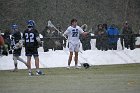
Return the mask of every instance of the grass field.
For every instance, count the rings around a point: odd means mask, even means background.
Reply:
[[[68,70],[65,68],[58,68],[42,69],[46,74],[47,75],[41,76],[28,76],[27,70],[20,70],[17,72],[4,71],[0,71],[0,93],[140,93],[140,64],[129,64],[125,65],[120,65],[100,66],[94,66],[88,69],[80,68],[82,69],[72,69]]]

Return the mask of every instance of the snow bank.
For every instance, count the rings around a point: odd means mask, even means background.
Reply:
[[[120,43],[118,46],[118,50],[114,51],[113,50],[105,51],[100,51],[95,48],[95,40],[91,40],[92,48],[92,50],[84,51],[81,50],[80,54],[79,52],[79,63],[88,63],[92,65],[102,65],[119,64],[136,63],[140,63],[140,47],[139,49],[131,50],[128,49],[122,50],[121,49]],[[39,49],[40,67],[43,68],[60,67],[65,67],[67,66],[67,62],[69,54],[69,52],[67,48],[63,50],[57,51],[48,50],[50,51],[48,52],[43,52],[42,46],[40,49],[39,47]],[[0,70],[6,70],[13,69],[14,67],[14,63],[12,59],[12,55],[8,55],[10,56],[4,56],[0,58]],[[18,68],[21,69],[26,69],[26,67],[23,63],[19,62],[18,63]],[[25,52],[23,48],[21,57],[25,60],[26,60]],[[35,68],[34,61],[33,57],[32,60],[32,68]],[[72,61],[72,66],[74,66],[74,61]]]

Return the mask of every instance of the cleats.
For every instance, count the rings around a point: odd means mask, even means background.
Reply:
[[[29,73],[29,76],[34,76],[45,75],[42,71],[36,71],[35,75],[34,73],[29,71],[28,75]]]
[[[35,75],[31,72],[27,73],[30,75],[28,76],[32,76]]]
[[[18,72],[18,68],[14,68],[16,69],[12,70],[12,72]]]
[[[70,69],[70,66],[65,67],[68,69]]]
[[[73,67],[76,69],[80,69],[82,67],[77,66]],[[70,69],[70,66],[65,67],[68,69]]]
[[[76,66],[75,65],[75,69],[80,69],[82,67]]]

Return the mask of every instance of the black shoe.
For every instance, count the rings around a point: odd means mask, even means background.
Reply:
[[[41,71],[36,71],[36,75],[46,75]]]
[[[8,56],[8,52],[7,51],[3,51],[2,54],[3,55]]]

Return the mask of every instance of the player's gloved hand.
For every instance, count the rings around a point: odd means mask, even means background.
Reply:
[[[86,38],[87,37],[89,33],[87,32],[85,32],[81,34],[84,36],[82,37]]]
[[[40,44],[41,44],[41,40],[40,37],[36,37],[37,42]]]
[[[17,46],[13,46],[13,49],[18,49],[18,47]]]
[[[67,36],[64,34],[61,35],[66,39],[67,39]]]

